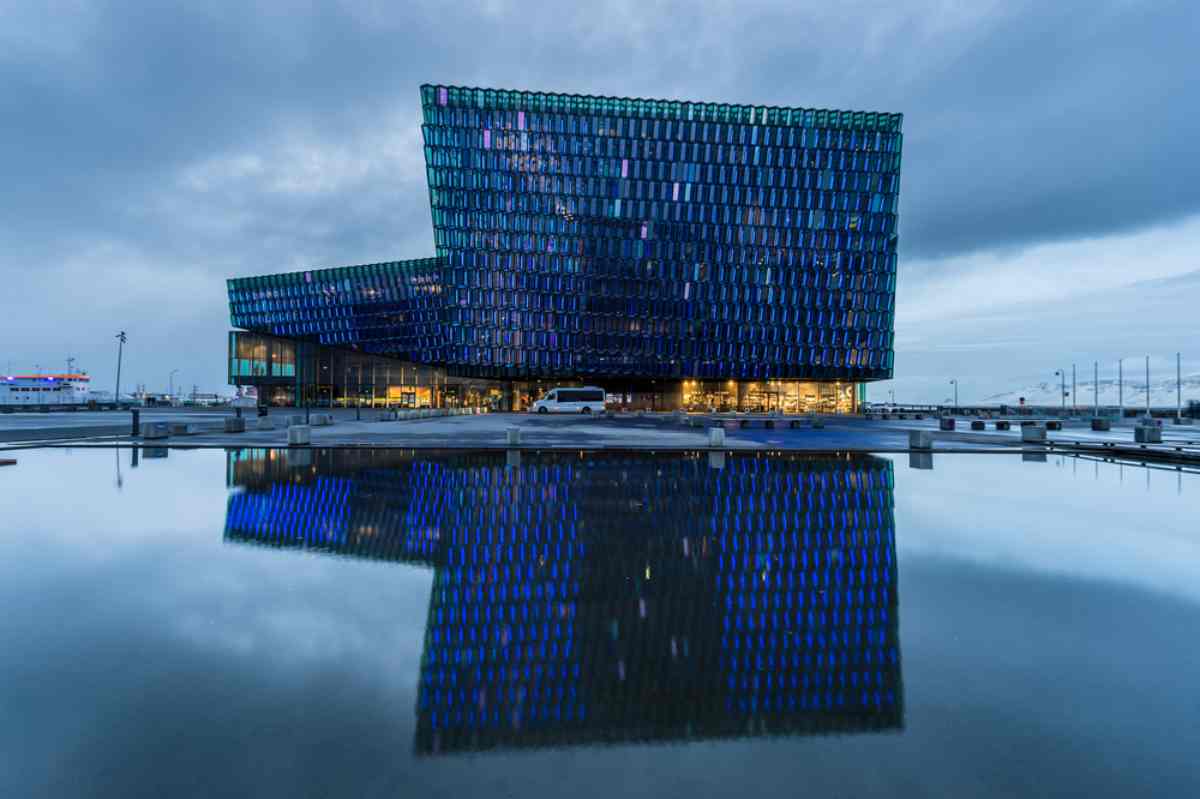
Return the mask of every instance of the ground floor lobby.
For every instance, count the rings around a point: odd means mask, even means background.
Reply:
[[[587,377],[577,379],[501,380],[457,377],[445,368],[414,363],[389,357],[236,330],[229,336],[229,382],[262,405],[279,407],[354,408],[483,408],[494,411],[523,411],[553,388],[589,385],[605,389],[607,406],[622,410],[716,412],[855,413],[862,403],[864,384],[846,380],[770,380],[694,379],[655,380],[630,378],[603,379]]]
[[[607,406],[619,410],[711,412],[855,413],[860,405],[860,384],[838,381],[657,381],[650,383],[631,384],[608,381],[549,380],[537,381],[508,381],[464,380],[438,373],[424,380],[408,379],[397,368],[393,382],[387,373],[360,380],[302,384],[247,380],[240,382],[246,394],[257,398],[259,404],[280,407],[349,408],[483,408],[493,411],[524,411],[553,388],[592,385],[605,389]]]

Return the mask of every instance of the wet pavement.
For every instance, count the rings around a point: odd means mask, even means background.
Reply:
[[[507,429],[520,428],[522,447],[555,447],[601,449],[695,449],[709,446],[707,428],[686,426],[673,414],[623,414],[611,417],[562,416],[501,413],[376,422],[378,411],[334,410],[334,425],[311,428],[313,446],[494,448],[506,446]],[[776,419],[776,428],[726,426],[725,449],[755,449],[877,451],[907,451],[911,430],[937,430],[937,419],[882,420],[829,416],[814,427],[806,416],[797,419],[798,428],[786,427],[787,419]],[[77,441],[86,443],[139,442],[130,436],[130,414],[101,413],[0,415],[0,441],[12,446],[38,441]],[[174,409],[149,409],[143,412],[142,421],[182,421],[199,423],[201,434],[172,436],[158,443],[168,446],[211,447],[287,445],[286,419],[296,411],[276,410],[269,417],[277,429],[267,431],[257,430],[258,417],[247,415],[245,433],[225,434],[221,423],[232,412]],[[986,431],[970,431],[968,419],[960,418],[955,432],[936,432],[935,450],[952,451],[1021,447],[1019,417],[1009,417],[1014,429],[996,432],[989,420]],[[1067,421],[1063,430],[1047,432],[1049,442],[1117,443],[1133,445],[1132,419],[1108,432],[1092,432],[1086,420]],[[1164,443],[1197,447],[1195,454],[1200,458],[1200,427],[1166,424],[1163,428]]]

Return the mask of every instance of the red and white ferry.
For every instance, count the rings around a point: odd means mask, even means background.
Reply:
[[[90,376],[85,373],[63,373],[61,374],[40,374],[0,375],[0,406],[8,407],[17,406],[73,405],[84,405],[89,401]]]

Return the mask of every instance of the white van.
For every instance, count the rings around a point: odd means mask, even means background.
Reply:
[[[556,388],[551,390],[541,399],[534,402],[529,412],[542,414],[551,413],[580,413],[587,414],[603,412],[605,407],[605,393],[603,389],[591,386],[579,388]]]

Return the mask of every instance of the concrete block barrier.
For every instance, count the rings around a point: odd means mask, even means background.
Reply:
[[[1162,428],[1156,425],[1140,424],[1134,427],[1135,443],[1162,443]]]
[[[288,428],[288,442],[289,446],[304,446],[311,444],[311,427],[308,425],[293,425]]]
[[[506,428],[506,443],[510,446],[519,446],[521,442],[521,428],[517,426],[510,426]]]
[[[933,470],[933,455],[932,451],[923,451],[909,451],[909,467],[913,469],[926,470]]]
[[[954,431],[956,427],[956,421],[954,417],[941,417],[939,420],[939,430],[944,431]]]
[[[709,435],[708,442],[710,447],[721,447],[725,446],[726,437],[724,427],[714,427],[709,429]]]
[[[971,421],[970,426],[971,430],[976,431],[981,431],[986,429],[986,425],[984,420],[979,419]]]
[[[306,447],[300,446],[288,449],[285,453],[286,462],[289,467],[295,468],[310,467],[312,464],[312,450]]]
[[[141,429],[141,437],[145,439],[163,439],[168,438],[170,432],[169,427],[167,422],[143,422]]]
[[[258,418],[256,428],[257,430],[264,431],[272,430],[276,429],[274,419],[268,416]]]
[[[286,422],[287,426],[300,425],[306,424],[304,414],[293,414],[286,417]]]
[[[933,446],[933,435],[932,431],[924,430],[912,430],[909,436],[909,445],[911,449],[924,450],[931,450]]]
[[[333,422],[331,414],[321,413],[310,414],[310,424],[312,427],[321,426],[327,426],[332,425]]]
[[[1111,419],[1097,417],[1091,420],[1091,429],[1094,431],[1111,431]]]
[[[1045,443],[1046,439],[1046,428],[1035,424],[1022,426],[1022,442],[1029,443]]]
[[[1010,430],[1011,424],[1008,420],[997,420],[995,423],[995,429],[998,431],[1005,431]]]
[[[186,423],[176,422],[170,424],[170,431],[171,435],[195,435],[201,433],[201,428],[199,424],[195,423]]]
[[[1062,422],[1058,420],[1048,420],[1045,424],[1045,428],[1048,430],[1058,431],[1062,429]]]
[[[241,417],[228,417],[224,419],[224,433],[241,433],[246,431],[245,419]]]

